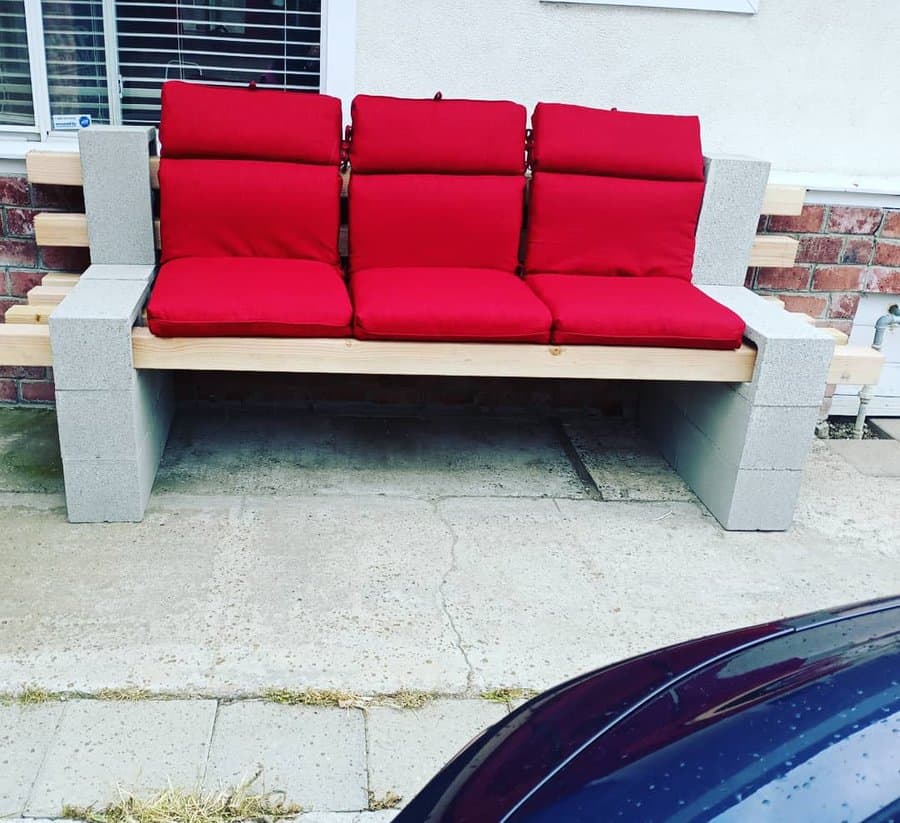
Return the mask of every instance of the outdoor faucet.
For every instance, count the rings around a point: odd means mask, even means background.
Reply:
[[[875,329],[872,348],[879,352],[882,348],[886,329],[893,330],[895,326],[900,326],[900,304],[891,304],[888,308],[888,312],[877,319],[875,323]],[[863,439],[868,406],[874,393],[874,385],[867,385],[862,387],[859,393],[859,408],[854,427],[854,439]]]

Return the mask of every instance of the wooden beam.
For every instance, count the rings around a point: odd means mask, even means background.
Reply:
[[[27,292],[28,306],[52,307],[59,304],[71,291],[73,287],[65,286],[51,286],[42,285],[34,287]]]
[[[5,324],[20,324],[24,325],[47,324],[50,315],[57,306],[40,306],[17,304],[8,308],[5,314]]]
[[[34,221],[36,243],[40,246],[88,247],[89,243],[87,221],[86,215],[71,213],[57,213],[48,212],[36,214]]]
[[[45,184],[79,186],[83,186],[83,181],[79,154],[75,152],[55,152],[35,150],[26,153],[26,170],[29,183],[37,184]],[[152,187],[158,189],[159,185],[158,177],[159,157],[149,157],[149,172]]]
[[[769,184],[766,189],[761,213],[765,215],[796,216],[801,215],[807,192],[804,187]]]
[[[870,347],[848,346],[836,346],[829,373],[827,383],[841,385],[873,385],[879,382],[886,356]]]
[[[62,286],[73,287],[80,281],[80,274],[70,273],[49,272],[42,278],[41,285],[48,286]]]
[[[0,364],[10,366],[52,366],[52,355],[50,343],[49,327],[45,325],[14,325],[0,324]]]
[[[154,369],[422,375],[534,377],[552,377],[739,382],[751,379],[756,355],[755,348],[745,345],[736,351],[635,347],[566,346],[515,344],[445,343],[340,339],[264,338],[158,338],[145,328],[137,328],[132,332],[135,367]]]
[[[793,266],[798,251],[799,241],[789,236],[777,235],[757,235],[752,247],[749,265],[756,267],[789,267]]]

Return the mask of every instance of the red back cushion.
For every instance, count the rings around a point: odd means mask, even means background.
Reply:
[[[530,273],[562,273],[619,276],[668,276],[691,280],[696,228],[704,187],[703,164],[698,118],[608,111],[558,104],[538,104],[534,113],[533,175],[525,268]]]
[[[164,85],[161,125],[160,204],[162,261],[191,256],[274,257],[309,259],[337,266],[340,211],[340,179],[338,171],[341,122],[340,100],[315,94],[212,87],[172,81]]]
[[[420,100],[359,96],[354,100],[349,217],[351,270],[390,267],[452,267],[515,270],[522,223],[526,110],[518,104],[501,101]]]

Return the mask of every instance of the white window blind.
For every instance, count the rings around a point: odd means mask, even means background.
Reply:
[[[0,4],[0,125],[32,127],[35,125],[26,28],[24,0],[3,0]]]
[[[43,0],[42,5],[47,74],[51,116],[67,116],[90,115],[94,122],[110,123],[102,0]]]
[[[189,0],[149,3],[136,0],[117,0],[115,4],[118,35],[118,67],[122,89],[121,106],[122,122],[128,124],[158,124],[160,88],[166,79],[182,79],[214,84],[245,86],[252,81],[261,87],[319,91],[320,74],[321,0]]]

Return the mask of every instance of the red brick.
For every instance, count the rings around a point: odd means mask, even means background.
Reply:
[[[18,398],[17,393],[17,389],[15,380],[9,379],[0,379],[0,402],[16,402]]]
[[[34,236],[34,217],[38,212],[32,209],[8,208],[6,211],[6,232],[8,235],[29,236]]]
[[[871,261],[875,245],[875,239],[871,237],[852,237],[845,240],[842,252],[840,258],[840,263],[868,265]]]
[[[23,378],[36,379],[46,379],[47,372],[44,367],[5,366],[0,366],[0,378],[14,378],[19,379]]]
[[[883,213],[880,208],[873,208],[838,206],[832,206],[830,210],[827,231],[831,233],[874,234],[881,222]]]
[[[12,305],[18,305],[23,301],[21,301],[6,297],[0,297],[0,322],[5,322],[5,313]]]
[[[900,242],[894,242],[879,240],[876,246],[874,260],[875,265],[884,266],[900,266]]]
[[[849,319],[830,319],[822,325],[825,327],[834,328],[848,335],[852,331],[853,321]]]
[[[869,273],[866,286],[866,290],[870,292],[893,294],[900,294],[900,269],[896,269],[883,267],[874,267],[869,269]]]
[[[83,188],[75,186],[41,185],[32,186],[33,204],[38,207],[56,209],[67,211],[84,212]]]
[[[53,402],[55,399],[54,383],[49,381],[42,381],[38,382],[21,382],[22,399],[26,401],[37,402]]]
[[[14,176],[12,177],[0,177],[0,204],[19,206],[27,206],[29,203],[29,196],[27,182],[25,176]]]
[[[900,211],[886,211],[879,235],[883,237],[891,237],[900,238]]]
[[[30,289],[35,286],[40,284],[42,279],[45,275],[45,271],[25,271],[9,270],[9,290],[10,295],[20,297],[25,297]]]
[[[851,319],[855,317],[860,300],[859,294],[833,294],[831,300],[831,306],[829,314],[830,318],[840,318]]]
[[[815,318],[823,317],[827,308],[828,302],[825,297],[812,296],[808,295],[784,294],[780,294],[779,297],[783,300],[786,310],[793,312],[798,312],[807,314]]]
[[[80,273],[84,271],[90,264],[90,257],[88,249],[80,248],[56,247],[45,246],[41,248],[41,256],[43,264],[47,269]]]
[[[818,266],[814,274],[812,288],[817,291],[853,291],[863,289],[866,280],[867,272],[863,266]]]
[[[785,216],[771,215],[768,222],[768,231],[775,232],[817,233],[822,231],[825,214],[825,206],[812,205],[803,207],[801,214],[797,216]]]
[[[766,231],[768,217],[765,215],[761,215],[759,218],[757,228],[757,233],[762,233]]]
[[[744,284],[746,288],[751,289],[754,287],[755,279],[758,271],[756,267],[751,267],[747,269],[745,277],[745,282]]]
[[[790,268],[759,268],[756,283],[758,288],[776,290],[806,290],[809,286],[811,268],[806,266],[797,266]]]
[[[843,241],[841,237],[811,236],[801,238],[796,261],[800,262],[837,263],[842,249]]]
[[[37,259],[37,249],[33,241],[4,238],[0,238],[0,265],[25,266],[35,266]]]

